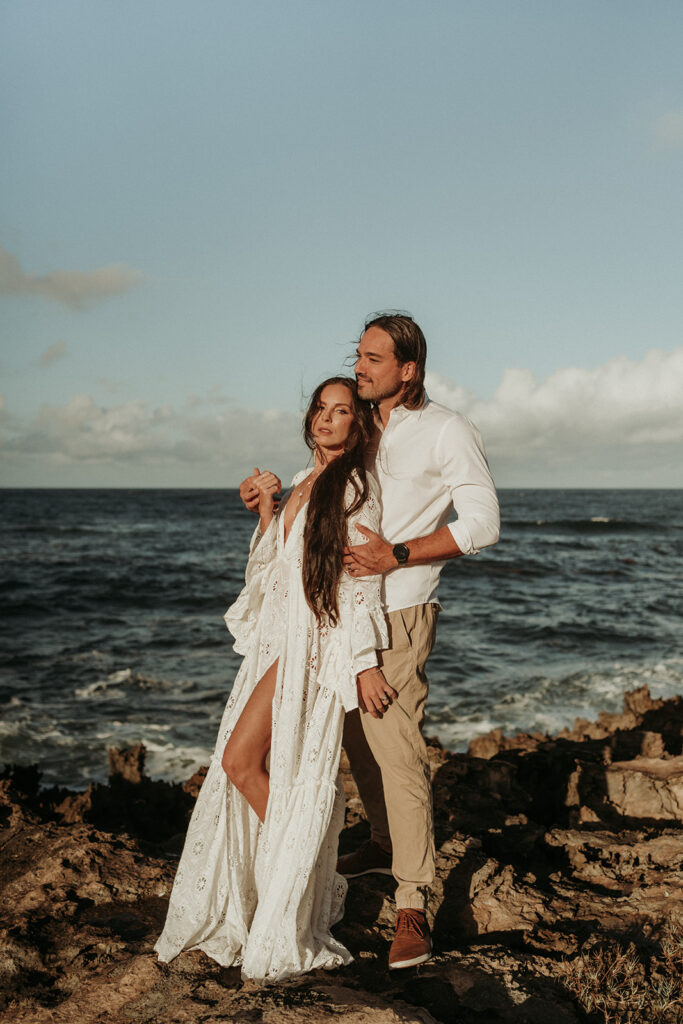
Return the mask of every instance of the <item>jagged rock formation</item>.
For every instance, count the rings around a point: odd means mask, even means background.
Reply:
[[[379,875],[353,880],[339,933],[357,958],[352,967],[333,973],[318,972],[274,988],[259,989],[241,981],[238,969],[223,969],[201,954],[184,954],[169,965],[159,965],[151,949],[161,926],[186,822],[204,776],[201,770],[183,786],[155,782],[145,777],[143,748],[110,752],[110,785],[91,785],[85,793],[41,789],[36,769],[9,769],[0,783],[0,888],[4,910],[0,940],[0,989],[6,1024],[237,1021],[288,1024],[345,1020],[345,1024],[431,1022],[466,1024],[572,1024],[583,1021],[677,1024],[683,1019],[683,880],[683,698],[653,702],[645,688],[627,696],[623,715],[601,715],[596,723],[578,722],[555,738],[525,734],[509,739],[497,731],[472,742],[468,754],[453,754],[431,743],[438,849],[438,884],[431,903],[437,956],[419,970],[387,973],[385,959],[394,919],[393,880]],[[350,848],[368,832],[349,772],[344,773],[349,808],[341,849]]]

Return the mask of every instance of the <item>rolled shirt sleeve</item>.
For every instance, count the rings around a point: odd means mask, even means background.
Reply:
[[[463,554],[476,554],[483,548],[496,543],[500,533],[500,516],[498,499],[487,461],[481,435],[475,426],[463,415],[454,415],[447,420],[440,433],[437,443],[437,450],[444,480],[450,491],[452,502],[458,518],[447,525],[456,543]]]

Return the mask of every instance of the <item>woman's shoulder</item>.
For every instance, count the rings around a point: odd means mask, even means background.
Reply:
[[[347,505],[355,500],[358,494],[362,489],[362,480],[359,472],[354,469],[346,489],[346,499]],[[379,503],[380,498],[380,490],[376,479],[372,473],[366,470],[365,475],[367,483],[367,495],[365,502]]]
[[[365,472],[365,477],[367,481],[368,491],[374,495],[378,496],[380,492],[378,481],[375,476],[371,471],[366,469]],[[358,470],[354,469],[351,475],[358,485],[362,485],[360,474]]]
[[[302,469],[296,472],[293,477],[289,486],[289,490],[299,485],[311,471],[310,467]]]

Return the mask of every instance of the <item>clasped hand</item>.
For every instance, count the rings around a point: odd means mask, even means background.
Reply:
[[[257,513],[274,510],[276,506],[276,497],[282,490],[281,480],[273,473],[269,471],[262,472],[256,467],[253,475],[245,479],[241,484],[239,489],[240,497],[247,509]]]

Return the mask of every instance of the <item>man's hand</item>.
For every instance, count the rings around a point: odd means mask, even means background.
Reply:
[[[252,476],[246,478],[241,484],[239,489],[240,497],[246,509],[258,514],[261,495],[265,491],[275,494],[281,492],[282,487],[280,479],[268,470],[263,473],[256,467]]]
[[[378,534],[359,524],[355,527],[368,538],[367,543],[346,548],[343,557],[344,568],[353,577],[359,577],[383,574],[397,567],[397,562],[393,554],[393,545],[386,541]]]
[[[381,669],[377,667],[373,667],[362,672],[357,675],[357,689],[359,706],[361,710],[368,713],[373,717],[380,718],[398,694],[387,682]]]

